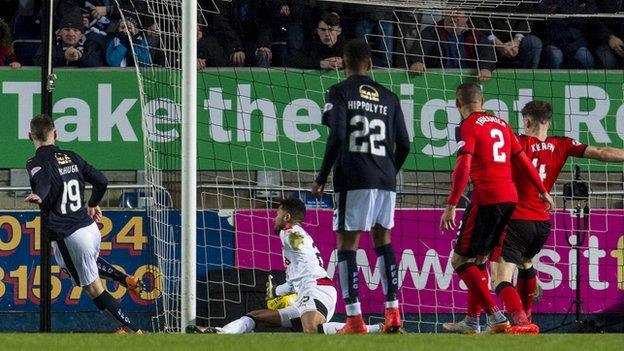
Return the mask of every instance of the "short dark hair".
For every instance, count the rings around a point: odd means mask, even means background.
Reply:
[[[320,17],[319,22],[322,21],[329,26],[340,26],[340,16],[335,12],[328,12],[324,14],[323,14],[321,18]]]
[[[55,128],[54,122],[49,115],[45,114],[41,114],[33,117],[30,122],[30,131],[33,139],[40,141],[45,141],[48,139],[49,135]]]
[[[299,199],[293,198],[283,199],[279,200],[279,204],[282,209],[290,214],[295,221],[301,222],[304,220],[306,212],[306,207],[304,203]]]
[[[462,105],[466,105],[476,103],[480,103],[483,98],[483,94],[480,86],[475,83],[463,83],[457,87],[456,92],[456,98]]]
[[[526,118],[530,118],[534,122],[542,124],[549,122],[552,118],[552,108],[551,104],[545,101],[533,100],[535,101],[531,101],[524,106],[521,111],[522,116]]]
[[[363,68],[368,66],[371,56],[371,49],[368,43],[363,39],[353,39],[346,43],[343,49],[344,62],[345,66],[351,69],[355,70]]]

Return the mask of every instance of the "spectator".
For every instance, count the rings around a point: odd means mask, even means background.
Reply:
[[[479,80],[489,80],[495,67],[495,53],[493,47],[481,33],[469,25],[469,18],[462,12],[456,12],[450,15],[446,15],[436,25],[427,27],[421,31],[420,45],[414,45],[408,59],[410,71],[419,74],[423,74],[427,68],[477,68]]]
[[[122,11],[126,14],[138,14],[138,24],[137,29],[143,29],[143,25],[148,26],[146,23],[148,10],[145,0],[60,0],[56,10],[57,15],[61,20],[66,14],[81,11],[84,22],[84,34],[91,40],[97,41],[100,44],[102,51],[105,51],[109,40],[109,36],[115,35],[119,23],[122,19]]]
[[[7,23],[2,19],[0,17],[0,66],[9,66],[14,69],[17,69],[21,67],[21,65],[18,61],[14,53],[11,49],[11,37],[9,27]]]
[[[368,6],[359,4],[345,6],[345,14],[354,20],[352,24],[353,28],[353,37],[365,39],[370,44],[373,49],[373,62],[375,66],[386,67],[391,67],[393,62],[394,42],[394,34],[393,11],[381,6]]]
[[[110,67],[128,67],[134,66],[136,62],[141,67],[149,66],[152,64],[148,46],[147,39],[138,29],[139,24],[137,19],[132,16],[125,16],[125,21],[120,21],[118,27],[117,32],[110,38],[106,48],[106,61]]]
[[[539,65],[542,51],[542,40],[535,35],[529,34],[532,26],[528,18],[505,18],[498,16],[483,16],[485,17],[474,18],[474,26],[483,32],[489,42],[494,45],[498,54],[498,63],[509,66],[518,66],[522,68],[536,69]],[[532,4],[525,4],[518,6],[503,6],[497,8],[497,12],[506,13],[533,13],[534,9]],[[484,12],[489,9],[483,9]]]
[[[84,67],[97,67],[102,66],[103,62],[100,47],[97,43],[87,38],[83,33],[83,21],[80,13],[74,12],[75,13],[65,15],[61,20],[55,44],[52,49],[53,67],[63,66]],[[42,51],[41,46],[35,57],[35,63],[39,66],[44,58],[41,57]]]
[[[272,5],[268,0],[253,1],[249,0],[233,0],[229,3],[225,2],[221,3],[221,14],[207,14],[209,33],[218,33],[217,39],[228,53],[230,64],[236,66],[248,65],[253,66],[270,67],[272,59],[272,52],[270,48],[273,36],[273,25],[274,21],[271,13]]]
[[[198,56],[197,63],[197,68],[201,70],[207,67],[222,67],[227,65],[227,61],[225,53],[223,49],[219,44],[216,38],[211,35],[204,33],[202,26],[198,25],[197,34],[197,52]]]
[[[596,33],[599,43],[596,52],[596,58],[602,67],[609,69],[615,69],[624,67],[624,22],[620,17],[602,19],[597,29]],[[601,0],[599,3],[599,13],[610,13],[624,12],[624,1],[620,0],[616,1],[610,0]]]
[[[543,57],[543,63],[546,68],[555,69],[559,69],[565,64],[572,68],[590,69],[594,67],[594,59],[588,47],[588,41],[585,35],[587,29],[590,22],[586,19],[576,17],[570,18],[561,18],[551,17],[540,24],[540,36],[544,42]],[[595,13],[596,8],[594,0],[544,0],[536,6],[539,13],[548,14],[588,14]]]
[[[342,69],[342,58],[343,40],[341,35],[342,31],[340,24],[340,17],[336,12],[331,12],[324,15],[317,23],[316,34],[314,40],[307,45],[301,50],[297,50],[292,53],[289,58],[289,66],[307,69],[323,69],[327,70]]]
[[[306,0],[292,0],[288,1],[278,0],[274,0],[274,17],[275,19],[274,40],[270,48],[273,54],[273,66],[282,67],[286,65],[288,54],[295,50],[301,50],[305,41],[304,36],[304,30],[303,17],[308,14],[309,10],[305,5],[309,2]]]

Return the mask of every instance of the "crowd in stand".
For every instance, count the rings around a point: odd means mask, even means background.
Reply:
[[[217,1],[218,12],[212,0],[198,0],[203,9],[198,19],[197,68],[237,66],[266,67],[290,67],[306,69],[342,70],[342,47],[345,40],[358,37],[367,39],[375,52],[373,64],[378,67],[406,68],[417,74],[425,73],[428,68],[476,69],[481,80],[488,80],[496,68],[603,69],[622,69],[624,64],[624,22],[621,18],[587,16],[596,13],[614,13],[624,11],[624,0],[545,0],[508,9],[498,8],[498,13],[561,14],[541,20],[534,17],[470,15],[460,11],[446,11],[438,15],[416,15],[379,6],[305,0],[247,0]],[[177,34],[181,29],[170,18],[177,16],[166,9],[159,9],[170,16],[156,15],[143,0],[119,0],[121,12],[113,0],[57,0],[53,11],[56,38],[53,43],[53,65],[57,67],[114,67],[162,65],[175,66],[179,57],[171,52],[182,49]],[[40,0],[0,0],[0,66],[18,67],[41,64],[40,31]]]

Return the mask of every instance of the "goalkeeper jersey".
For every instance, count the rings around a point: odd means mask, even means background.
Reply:
[[[307,287],[312,285],[316,285],[318,279],[327,278],[327,273],[324,268],[322,259],[319,251],[310,235],[299,225],[294,225],[280,231],[280,238],[282,245],[282,251],[284,262],[286,269],[286,284],[280,288],[289,291],[280,291],[277,295],[283,295],[287,293],[294,292],[298,293]]]

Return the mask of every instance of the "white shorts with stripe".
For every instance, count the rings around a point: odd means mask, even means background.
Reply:
[[[77,286],[85,286],[94,282],[99,276],[97,261],[99,254],[101,238],[100,232],[96,223],[90,225],[79,229],[64,239],[52,242],[55,258],[60,267],[71,276]]]
[[[326,321],[330,321],[334,314],[337,301],[337,292],[333,285],[317,285],[304,288],[298,295],[298,298],[295,304],[299,310],[300,316],[307,312],[313,311],[317,311],[326,317]]]
[[[302,331],[300,317],[307,312],[316,311],[325,317],[327,323],[333,318],[337,301],[337,292],[332,282],[329,278],[322,278],[316,281],[319,283],[300,288],[297,301],[292,305],[278,310],[282,327],[291,328],[295,331]]]
[[[358,231],[369,231],[377,224],[386,229],[391,229],[394,225],[394,216],[396,200],[396,192],[378,189],[359,189],[336,193],[334,197],[333,230]]]

